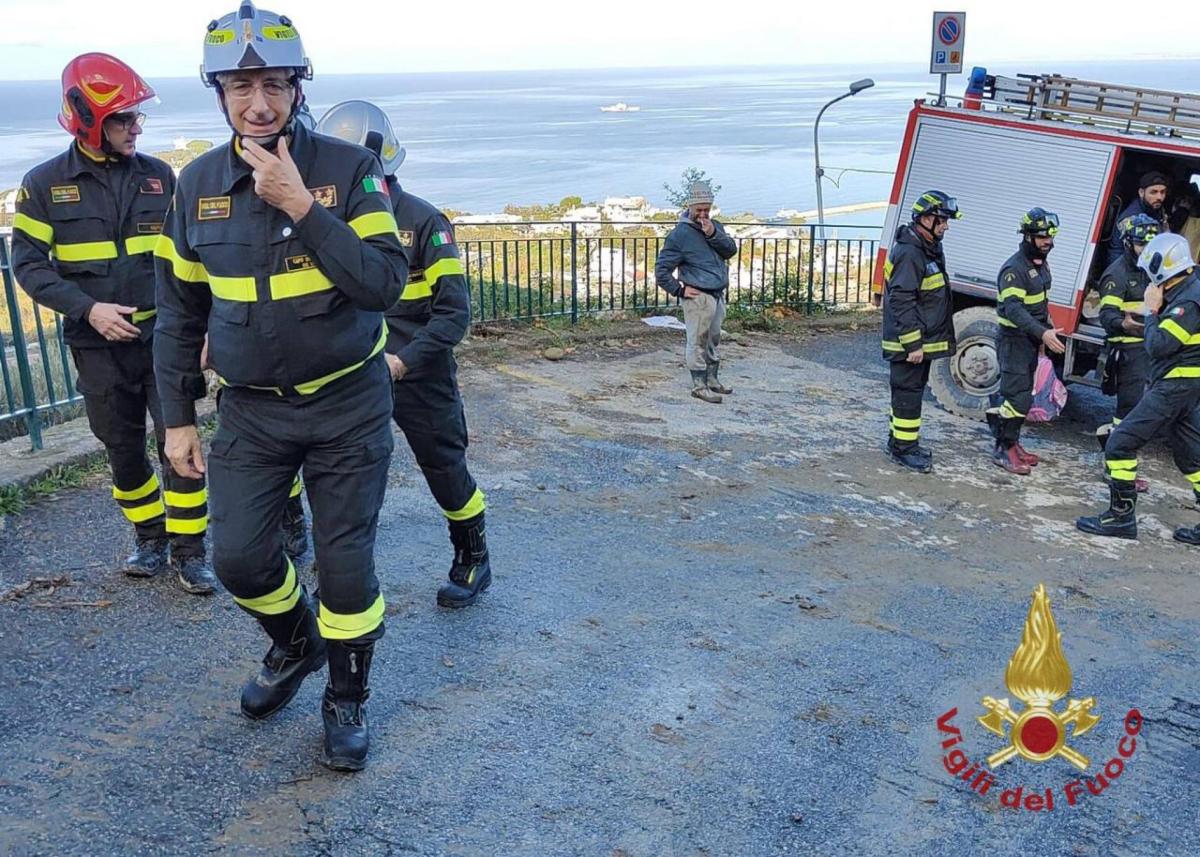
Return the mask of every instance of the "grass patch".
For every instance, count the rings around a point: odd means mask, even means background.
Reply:
[[[89,457],[81,462],[56,466],[43,476],[24,485],[0,487],[0,516],[20,514],[33,504],[53,497],[62,491],[80,487],[93,477],[108,471],[108,463],[104,454],[100,453]]]

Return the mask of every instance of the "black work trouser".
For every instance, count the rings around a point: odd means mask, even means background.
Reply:
[[[1000,367],[1000,386],[999,393],[1001,397],[1000,414],[1001,419],[999,440],[1003,446],[1007,447],[1019,442],[1020,432],[1033,399],[1033,390],[1039,355],[1039,346],[1024,333],[1002,330],[997,342],[998,356]]]
[[[1112,424],[1117,425],[1130,414],[1144,394],[1150,370],[1150,359],[1143,343],[1120,346],[1120,356],[1117,366],[1117,385],[1115,417]]]
[[[77,372],[77,390],[82,394],[89,425],[96,438],[104,445],[112,472],[113,496],[127,520],[134,525],[138,539],[170,538],[173,557],[204,556],[204,538],[208,522],[207,493],[204,479],[186,479],[175,472],[166,459],[161,407],[154,376],[151,343],[138,341],[99,348],[71,348]],[[152,418],[163,477],[161,483],[146,453],[146,413]]]
[[[474,518],[485,511],[485,497],[468,470],[466,456],[469,440],[463,405],[456,378],[456,365],[452,354],[448,354],[414,376],[393,383],[393,419],[402,432],[424,476],[432,495],[451,525]]]
[[[335,381],[312,396],[285,395],[236,387],[222,389],[219,425],[209,457],[212,506],[214,570],[240,606],[255,615],[277,615],[293,608],[301,594],[295,570],[284,553],[281,527],[283,511],[301,466],[312,516],[312,530],[320,594],[318,625],[322,637],[341,640],[374,639],[382,635],[384,609],[373,558],[379,511],[383,502],[393,441],[390,423],[391,401],[389,374],[381,354],[360,369]]]
[[[1174,379],[1155,382],[1132,410],[1110,434],[1105,449],[1106,470],[1113,482],[1131,488],[1137,476],[1137,452],[1154,438],[1165,436],[1169,443],[1175,463],[1193,488],[1196,498],[1200,502],[1200,383],[1193,379]]]
[[[909,452],[918,446],[924,392],[928,382],[932,362],[927,355],[921,363],[910,363],[904,360],[894,360],[890,362],[891,407],[889,445],[898,452]]]

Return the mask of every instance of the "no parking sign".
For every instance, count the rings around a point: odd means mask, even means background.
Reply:
[[[965,40],[965,12],[934,12],[930,74],[961,74],[963,67],[963,48]]]

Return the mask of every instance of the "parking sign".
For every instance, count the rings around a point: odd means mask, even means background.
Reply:
[[[930,74],[961,74],[963,67],[963,48],[965,40],[965,12],[933,12],[933,25]]]

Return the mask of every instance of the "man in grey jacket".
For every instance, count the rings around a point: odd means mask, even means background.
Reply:
[[[694,182],[690,187],[685,210],[658,254],[655,271],[657,286],[681,300],[687,332],[686,362],[692,378],[692,395],[706,402],[722,403],[722,394],[732,394],[732,389],[722,385],[718,376],[720,362],[718,349],[722,322],[725,316],[725,291],[728,286],[728,260],[737,254],[737,246],[721,224],[710,217],[714,196],[708,182]]]

